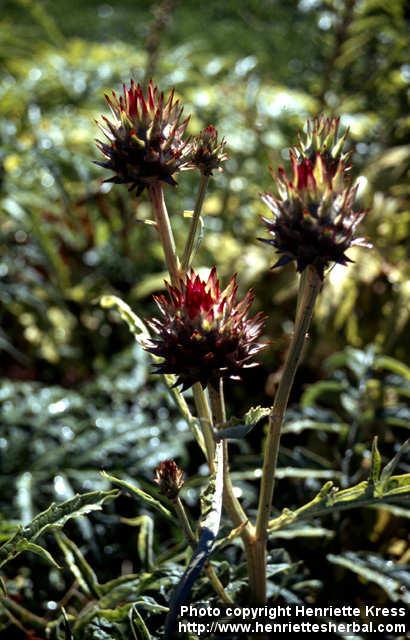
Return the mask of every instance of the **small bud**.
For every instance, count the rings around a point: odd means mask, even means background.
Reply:
[[[162,462],[156,467],[155,472],[154,481],[159,487],[160,493],[172,500],[176,498],[184,484],[184,471],[178,467],[174,460],[170,459]]]
[[[198,168],[203,175],[211,176],[214,170],[222,171],[222,163],[228,158],[224,151],[226,142],[223,137],[219,142],[217,129],[212,125],[208,125],[193,141],[192,146],[191,161],[192,165]]]

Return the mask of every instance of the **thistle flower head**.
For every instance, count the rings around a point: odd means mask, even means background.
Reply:
[[[243,369],[255,366],[254,357],[265,345],[256,342],[263,328],[264,318],[260,313],[251,318],[247,316],[254,297],[250,290],[241,302],[237,300],[237,283],[234,275],[226,288],[221,291],[215,267],[207,280],[202,280],[193,270],[175,287],[167,285],[168,295],[162,295],[154,298],[162,315],[162,319],[152,319],[149,325],[155,336],[146,342],[146,350],[163,360],[156,367],[157,373],[174,374],[177,378],[176,384],[181,384],[185,390],[198,381],[205,387],[210,383],[216,386],[220,378],[238,379]]]
[[[176,498],[184,484],[184,471],[178,467],[174,460],[170,459],[161,462],[156,468],[155,471],[154,482],[158,485],[160,493],[172,500]]]
[[[201,131],[199,135],[194,138],[192,146],[191,161],[193,166],[197,167],[203,175],[212,175],[214,170],[222,171],[222,164],[227,158],[224,149],[226,145],[226,141],[223,137],[220,141],[218,138],[218,131],[213,125],[209,125]]]
[[[302,272],[308,265],[313,265],[322,279],[325,269],[332,263],[346,264],[350,260],[344,253],[351,245],[370,246],[364,239],[356,236],[356,228],[365,215],[365,211],[355,209],[354,204],[357,188],[352,186],[348,176],[348,154],[342,152],[347,132],[339,137],[339,118],[326,118],[320,117],[308,122],[306,140],[299,139],[299,144],[290,150],[292,175],[289,179],[283,168],[279,168],[278,173],[273,175],[276,181],[278,197],[266,192],[261,198],[273,214],[273,219],[262,218],[272,238],[261,240],[272,245],[282,256],[274,266],[280,266],[295,259],[298,271]]]
[[[118,96],[113,90],[111,97],[107,95],[105,97],[112,114],[112,121],[102,115],[102,122],[96,122],[108,141],[97,141],[97,145],[104,157],[104,161],[95,163],[112,171],[114,176],[105,181],[129,185],[129,190],[137,189],[137,196],[150,184],[160,181],[173,185],[177,184],[173,176],[179,171],[190,168],[189,157],[191,147],[189,139],[183,137],[190,117],[182,119],[183,109],[179,101],[175,99],[173,90],[166,101],[163,94],[150,82],[145,96],[140,85],[131,80],[130,86],[123,85],[123,95]]]

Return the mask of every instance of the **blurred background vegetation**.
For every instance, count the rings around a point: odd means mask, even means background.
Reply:
[[[291,332],[297,280],[292,266],[270,271],[275,256],[255,239],[263,233],[259,218],[264,212],[258,192],[274,188],[267,167],[288,163],[287,149],[308,117],[323,112],[342,115],[343,126],[349,126],[354,178],[359,180],[360,205],[370,210],[362,230],[374,245],[373,250],[351,250],[352,266],[333,268],[325,282],[304,363],[297,378],[292,402],[304,401],[293,413],[284,444],[278,508],[305,500],[328,477],[346,483],[366,467],[373,435],[378,434],[388,456],[395,453],[409,426],[409,393],[408,364],[410,295],[410,114],[409,6],[402,0],[269,0],[185,1],[2,0],[0,22],[0,375],[0,533],[17,522],[28,522],[39,510],[78,491],[108,486],[98,473],[102,467],[146,485],[158,460],[175,455],[184,463],[190,477],[204,469],[185,424],[116,313],[99,308],[99,297],[110,292],[119,295],[145,318],[153,311],[151,296],[162,288],[164,275],[161,250],[154,231],[148,201],[102,183],[102,171],[91,162],[97,158],[95,118],[106,111],[103,94],[132,77],[143,83],[152,78],[166,91],[173,87],[192,116],[189,129],[192,134],[211,122],[227,140],[229,157],[224,174],[214,176],[204,210],[204,237],[195,261],[198,268],[217,264],[224,281],[236,270],[243,290],[251,286],[256,290],[255,307],[269,314],[268,332],[272,343],[257,374],[227,390],[232,412],[239,415],[251,405],[270,403],[276,379]],[[115,511],[135,516],[135,504],[125,501],[74,530],[105,580],[117,576],[121,562],[139,568],[133,549],[135,540]],[[362,519],[346,516],[331,552],[365,549],[403,559],[406,534],[400,519],[375,514]],[[33,589],[34,563],[21,560],[9,570],[14,587],[37,612],[52,610],[65,587],[60,577],[51,579],[56,596],[49,596],[49,576]],[[176,236],[182,248],[188,223],[182,211],[192,209],[198,181],[190,172],[181,175],[179,188],[166,190]],[[237,472],[245,499],[252,510],[256,485],[240,470],[259,463],[261,429],[242,450]],[[326,566],[316,577],[323,584],[362,585]],[[305,547],[292,543],[285,547],[314,566],[316,557],[310,541],[308,559]],[[339,424],[324,435],[305,421]],[[348,345],[349,349],[326,369],[325,360]],[[193,504],[198,492],[194,481],[186,496]],[[355,542],[346,534],[354,526]]]

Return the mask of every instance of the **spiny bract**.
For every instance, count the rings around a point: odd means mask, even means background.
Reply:
[[[105,158],[104,162],[95,162],[100,166],[111,170],[115,175],[105,181],[129,185],[129,190],[137,189],[137,196],[149,185],[156,182],[164,182],[172,185],[176,184],[174,176],[178,171],[193,168],[189,160],[191,149],[190,139],[184,137],[189,118],[182,119],[183,108],[175,98],[173,90],[167,100],[150,81],[146,98],[140,85],[131,80],[130,87],[123,86],[123,95],[118,97],[113,90],[112,97],[105,96],[113,117],[112,121],[103,115],[101,123],[96,122],[109,142],[97,141],[97,145]]]
[[[350,259],[344,254],[352,245],[371,246],[361,237],[356,237],[356,228],[365,215],[365,211],[355,209],[354,204],[357,188],[351,185],[348,175],[348,155],[342,152],[347,132],[339,138],[339,119],[318,117],[308,122],[306,140],[299,139],[299,144],[290,150],[292,177],[288,178],[283,168],[279,168],[277,175],[273,173],[277,187],[278,197],[266,192],[261,198],[273,214],[273,219],[262,218],[272,238],[260,240],[273,246],[282,256],[274,266],[279,266],[294,260],[300,273],[309,265],[313,265],[319,275],[323,280],[325,269],[333,263],[346,264]]]
[[[163,317],[148,322],[155,336],[146,342],[146,350],[163,360],[155,365],[157,373],[174,374],[177,378],[176,384],[181,384],[185,390],[198,381],[204,388],[209,384],[217,386],[220,378],[238,379],[243,369],[255,366],[254,357],[265,345],[257,342],[263,328],[264,318],[260,312],[250,319],[248,313],[254,297],[249,290],[242,301],[237,302],[237,285],[235,275],[230,281],[227,287],[221,292],[216,270],[213,268],[206,282],[192,271],[175,287],[167,284],[168,296],[162,295],[154,298]]]

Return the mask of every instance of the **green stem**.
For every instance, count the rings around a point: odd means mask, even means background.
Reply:
[[[185,536],[191,547],[195,548],[197,541],[197,539],[189,521],[186,511],[180,498],[178,496],[173,500],[173,504],[178,517],[183,529]]]
[[[158,181],[149,186],[149,192],[157,226],[164,252],[166,264],[173,284],[177,285],[181,276],[180,266],[176,250],[175,242],[165,202],[164,198],[163,187]]]
[[[182,260],[182,269],[185,274],[190,267],[198,226],[208,184],[209,182],[210,176],[202,175],[196,200],[188,236],[184,250]]]
[[[182,526],[186,539],[193,550],[195,550],[197,543],[197,538],[192,528],[187,513],[181,500],[178,495],[173,501],[176,513]],[[210,581],[215,591],[220,597],[223,602],[228,603],[234,602],[226,592],[216,573],[214,568],[208,560],[204,567]]]
[[[298,299],[298,305],[294,333],[289,348],[281,378],[270,414],[268,430],[264,451],[264,458],[256,525],[256,545],[260,548],[256,554],[259,566],[256,572],[256,582],[250,585],[254,601],[263,604],[266,600],[266,546],[268,525],[271,512],[276,468],[282,427],[285,413],[294,379],[300,360],[313,313],[315,302],[321,286],[321,281],[315,268],[310,266],[306,270],[306,274],[301,278]]]

